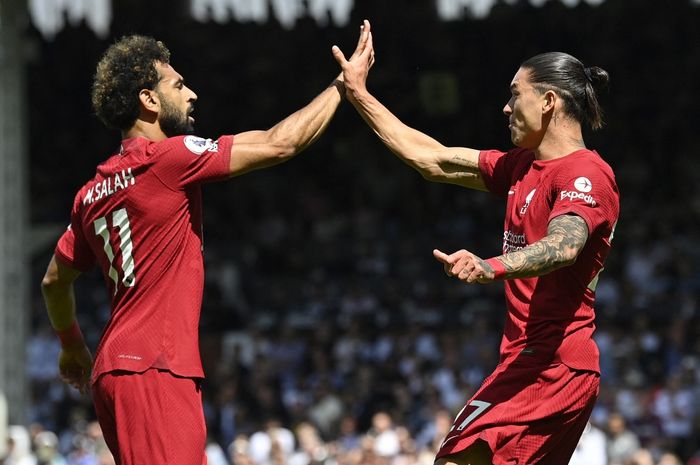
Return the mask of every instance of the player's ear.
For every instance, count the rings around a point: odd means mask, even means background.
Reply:
[[[157,93],[153,90],[146,89],[142,89],[139,93],[139,99],[143,108],[149,111],[156,112],[159,110],[159,106],[160,104]]]
[[[558,98],[557,93],[552,90],[547,90],[542,97],[542,113],[548,113],[554,109]]]

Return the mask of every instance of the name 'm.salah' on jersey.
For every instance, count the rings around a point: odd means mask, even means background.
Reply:
[[[619,212],[619,194],[612,169],[596,152],[584,149],[553,160],[536,160],[532,150],[514,149],[507,153],[493,150],[480,152],[479,165],[487,188],[493,193],[507,199],[503,238],[503,254],[514,252],[530,245],[546,236],[549,222],[559,215],[578,215],[586,222],[589,235],[586,244],[574,264],[539,277],[512,279],[505,282],[507,316],[500,350],[502,363],[511,363],[517,360],[527,363],[563,363],[572,368],[599,372],[599,351],[592,337],[595,328],[593,307],[597,280],[611,247],[611,242]]]
[[[97,349],[92,376],[93,383],[102,373],[118,370],[140,372],[152,367],[166,369],[183,377],[203,377],[199,349],[198,330],[204,283],[202,227],[201,183],[228,178],[232,136],[223,136],[216,141],[192,136],[179,136],[156,142],[141,137],[124,140],[120,152],[98,166],[95,176],[81,188],[74,200],[70,225],[60,239],[55,251],[57,257],[71,267],[85,272],[97,263],[105,278],[111,298],[111,314]]]

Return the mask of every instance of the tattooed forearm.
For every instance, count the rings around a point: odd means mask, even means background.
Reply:
[[[506,269],[506,278],[517,278],[538,276],[546,274],[559,268],[573,264],[588,239],[588,230],[586,222],[580,217],[575,215],[564,215],[554,218],[549,224],[547,234],[544,238],[518,251],[509,253],[498,257],[503,263]]]
[[[447,174],[456,174],[460,176],[470,177],[473,178],[480,177],[480,172],[478,164],[478,158],[474,159],[471,159],[464,155],[460,154],[454,154],[446,158],[440,163],[442,171]]]
[[[459,154],[455,154],[451,159],[452,162],[462,165],[474,165],[474,163],[468,159],[466,157]]]

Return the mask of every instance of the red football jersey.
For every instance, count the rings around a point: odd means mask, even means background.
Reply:
[[[92,377],[93,382],[103,373],[115,370],[140,372],[152,367],[167,369],[180,376],[203,377],[199,350],[198,329],[204,283],[202,230],[201,183],[228,177],[232,136],[225,136],[215,141],[192,136],[179,136],[156,142],[141,137],[124,140],[120,152],[98,166],[95,177],[81,188],[74,200],[70,226],[60,239],[55,251],[58,258],[77,270],[88,271],[96,262],[103,272],[112,300],[111,316],[104,331],[96,353]]]
[[[536,160],[531,150],[515,149],[506,153],[498,151],[482,151],[479,158],[480,168],[487,187],[492,193],[507,198],[503,240],[503,253],[516,251],[541,239],[547,234],[548,222],[559,215],[574,214],[583,218],[588,226],[589,236],[587,243],[574,264],[538,277],[506,280],[505,285],[507,316],[501,346],[501,362],[509,362],[516,358],[532,357],[539,362],[561,362],[572,368],[599,371],[599,351],[592,337],[595,328],[593,307],[597,280],[610,249],[612,237],[619,213],[619,194],[612,169],[595,151],[579,150],[563,157],[546,161]]]

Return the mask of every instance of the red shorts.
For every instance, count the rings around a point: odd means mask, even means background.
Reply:
[[[92,387],[92,392],[96,413],[108,446],[114,456],[117,465],[206,465],[205,452],[206,432],[199,381],[195,379],[178,377],[165,370],[150,369],[142,373],[122,372],[112,372],[101,375]]]
[[[526,465],[530,464],[547,465],[558,465],[567,464],[575,449],[592,411],[599,392],[599,376],[596,372],[574,370],[563,364],[539,367],[519,363],[507,366],[501,365],[490,375],[458,415],[451,429],[437,454],[437,458],[463,451],[480,439],[486,442],[493,453],[493,465]]]

